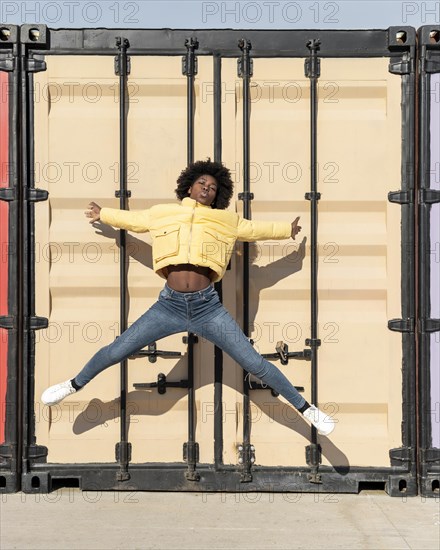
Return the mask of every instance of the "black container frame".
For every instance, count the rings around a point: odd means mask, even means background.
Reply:
[[[432,204],[440,202],[440,191],[431,188],[431,134],[430,130],[432,93],[431,84],[431,75],[440,73],[440,26],[425,26],[419,29],[418,57],[419,67],[419,163],[418,178],[419,182],[418,205],[418,248],[419,268],[418,272],[419,292],[418,308],[419,312],[418,333],[418,390],[419,407],[418,430],[419,434],[418,449],[419,470],[418,468],[420,495],[437,498],[440,493],[440,449],[433,447],[432,434],[432,417],[439,403],[431,403],[431,334],[440,332],[440,319],[432,319],[430,294],[431,280],[430,256],[432,247],[430,231]]]
[[[2,188],[0,200],[8,202],[8,248],[7,315],[0,317],[0,327],[8,332],[8,347],[7,351],[5,403],[1,403],[4,416],[4,440],[0,445],[0,492],[11,493],[19,490],[21,483],[21,385],[19,365],[19,355],[22,349],[22,318],[20,311],[22,260],[18,253],[18,244],[20,240],[20,206],[21,202],[20,191],[20,138],[19,109],[20,95],[19,64],[20,46],[19,27],[12,25],[2,25],[2,40],[0,44],[0,70],[8,74],[8,122],[9,126],[8,139],[8,188]]]
[[[390,450],[390,467],[353,467],[343,476],[330,466],[319,466],[320,485],[310,483],[310,467],[274,467],[252,466],[252,481],[243,482],[241,466],[224,466],[221,457],[222,439],[220,402],[222,371],[220,354],[215,361],[216,416],[214,420],[215,442],[215,464],[197,464],[198,481],[188,479],[186,462],[171,463],[152,463],[129,465],[130,480],[118,480],[119,464],[103,463],[65,464],[47,463],[47,449],[36,444],[33,414],[34,331],[44,325],[44,321],[36,317],[32,307],[35,282],[33,270],[33,205],[25,200],[34,193],[30,167],[33,161],[32,150],[34,140],[31,101],[32,73],[21,70],[24,90],[21,107],[24,136],[21,146],[24,194],[21,198],[24,218],[22,239],[26,236],[31,244],[23,253],[22,274],[25,282],[19,288],[23,305],[23,316],[33,321],[21,325],[23,357],[19,366],[23,372],[23,388],[26,398],[23,404],[23,456],[22,489],[26,492],[47,492],[72,483],[85,490],[246,491],[323,492],[327,493],[356,492],[369,484],[383,486],[391,496],[417,494],[416,453],[416,434],[415,255],[414,198],[415,186],[414,164],[415,144],[415,30],[410,27],[391,27],[385,30],[349,31],[297,30],[291,31],[247,30],[49,29],[43,25],[23,25],[20,30],[26,68],[38,66],[43,71],[45,55],[115,55],[115,36],[122,36],[130,42],[130,55],[183,56],[187,53],[185,41],[194,37],[199,43],[197,56],[214,56],[214,74],[219,78],[222,58],[238,58],[237,44],[242,38],[252,42],[252,58],[307,58],[310,54],[306,44],[313,38],[321,41],[320,58],[344,57],[349,58],[385,57],[390,59],[390,71],[402,79],[402,185],[399,195],[402,212],[401,219],[402,267],[401,273],[402,319],[390,321],[389,329],[402,331],[403,364],[402,411],[402,447]],[[217,100],[214,129],[215,159],[221,160],[221,145],[219,104]]]

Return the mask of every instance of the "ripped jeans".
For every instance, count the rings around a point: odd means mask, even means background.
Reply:
[[[210,341],[227,353],[244,369],[275,390],[297,409],[305,405],[305,400],[291,383],[277,367],[263,358],[254,348],[236,322],[223,306],[214,287],[210,286],[200,291],[192,292],[178,292],[165,285],[156,303],[111,344],[100,349],[88,362],[75,378],[76,384],[82,387],[105,369],[127,358],[153,342],[172,334],[183,332],[190,332]]]

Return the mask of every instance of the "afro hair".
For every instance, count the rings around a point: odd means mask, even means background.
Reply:
[[[208,175],[214,177],[217,183],[217,194],[215,199],[211,206],[212,208],[221,209],[226,209],[233,194],[233,183],[229,169],[219,162],[212,162],[209,157],[206,161],[197,161],[187,166],[181,173],[177,181],[177,187],[175,190],[177,197],[181,200],[186,197],[191,186],[201,175]]]

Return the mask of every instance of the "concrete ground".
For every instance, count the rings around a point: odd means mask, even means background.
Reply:
[[[336,494],[292,494],[246,493],[242,494],[82,492],[78,489],[64,488],[49,494],[21,494],[1,495],[0,549],[4,550],[15,549],[200,549],[207,550],[227,549],[254,550],[279,549],[437,549],[440,545],[440,526],[439,499],[425,499],[421,497],[393,498],[381,491],[363,491],[358,495]]]

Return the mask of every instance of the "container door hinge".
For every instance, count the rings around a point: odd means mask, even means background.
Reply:
[[[16,200],[17,196],[17,190],[14,188],[0,188],[0,200],[3,201],[8,201],[8,202]]]
[[[414,448],[410,447],[401,447],[399,448],[390,449],[389,454],[391,462],[391,466],[402,466],[406,463],[415,463],[415,452]]]
[[[426,57],[421,59],[421,70],[422,72],[431,73],[436,73],[440,72],[440,59],[434,58],[431,57],[431,52],[427,51],[429,52],[426,52]]]
[[[439,203],[440,201],[440,190],[432,189],[420,189],[419,192],[419,203],[422,204],[426,204],[424,203],[430,204]]]
[[[43,317],[32,316],[34,317],[28,317],[29,321],[29,329],[32,330],[37,330],[44,329],[48,327],[48,319]]]
[[[44,446],[38,445],[30,445],[27,449],[26,455],[27,459],[33,463],[46,463],[48,454],[48,448]]]
[[[414,200],[413,196],[414,196],[413,190],[409,191],[399,191],[389,192],[388,194],[388,198],[389,202],[400,204],[412,204]]]
[[[0,59],[0,71],[8,72],[12,72],[15,71],[16,65],[16,58],[11,56]]]
[[[403,58],[396,61],[391,61],[389,64],[389,71],[391,74],[402,75],[410,74],[413,70],[413,63],[412,59],[403,59]]]
[[[422,318],[419,322],[419,326],[420,332],[425,333],[430,333],[439,332],[440,330],[440,319],[426,318]]]
[[[27,191],[27,200],[31,202],[39,202],[48,200],[49,195],[48,191],[40,189],[33,188],[29,188]]]
[[[47,65],[45,61],[46,60],[34,58],[26,58],[25,61],[25,69],[27,72],[34,73],[41,72],[47,70]]]
[[[415,318],[408,318],[406,319],[393,319],[388,321],[388,329],[392,331],[406,333],[410,333],[415,331]]]
[[[14,329],[15,327],[14,319],[16,319],[12,316],[0,316],[0,328],[8,330]]]

